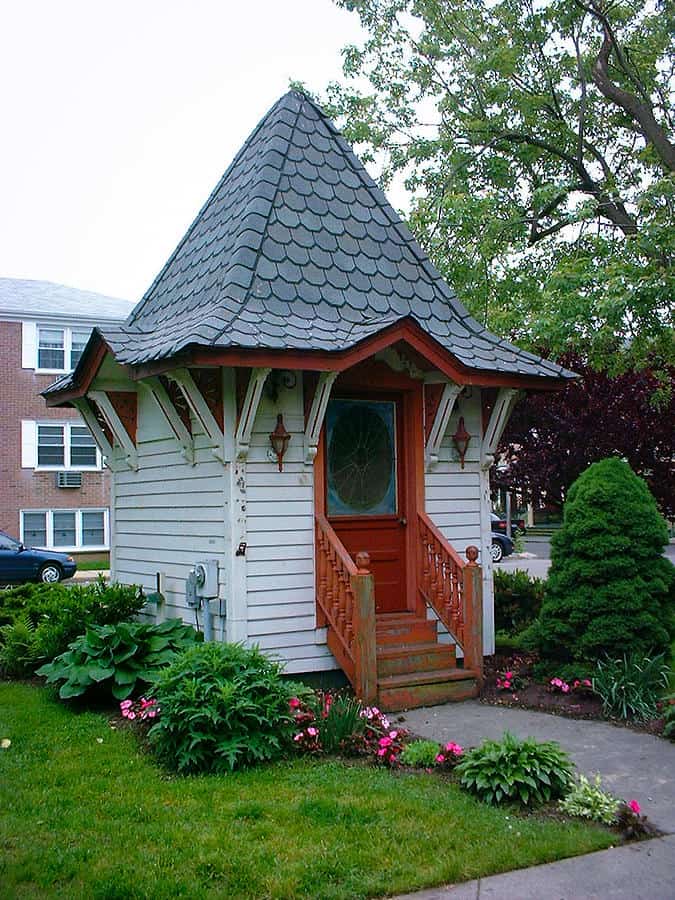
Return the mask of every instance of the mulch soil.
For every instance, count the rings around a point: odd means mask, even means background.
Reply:
[[[526,654],[520,654],[516,657],[499,654],[485,659],[484,683],[480,698],[481,702],[488,704],[534,710],[577,719],[602,720],[638,731],[659,735],[663,732],[664,720],[660,718],[640,725],[606,717],[602,711],[602,703],[599,697],[588,690],[573,690],[569,693],[553,691],[547,683],[536,681],[532,678],[531,669],[536,661],[536,657]],[[496,683],[498,676],[507,671],[516,671],[520,676],[520,683],[518,689],[514,691],[499,689]]]

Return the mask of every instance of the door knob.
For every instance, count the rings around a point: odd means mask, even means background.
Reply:
[[[403,517],[399,519],[399,524],[405,527],[407,524],[407,519],[404,517]]]

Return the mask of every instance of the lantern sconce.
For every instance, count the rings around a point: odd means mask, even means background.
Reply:
[[[461,468],[464,469],[465,458],[469,442],[470,442],[471,436],[466,430],[463,416],[460,416],[457,431],[453,434],[452,439],[458,454]]]
[[[276,426],[273,432],[269,434],[270,443],[278,464],[278,468],[280,472],[283,470],[283,458],[286,452],[289,442],[291,438],[291,434],[286,431],[283,421],[282,413],[278,413]]]

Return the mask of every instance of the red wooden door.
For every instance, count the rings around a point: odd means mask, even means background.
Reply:
[[[401,397],[380,395],[337,398],[329,402],[326,417],[326,511],[329,521],[352,558],[360,551],[368,551],[375,583],[376,612],[398,612],[406,609],[406,556],[405,483]]]

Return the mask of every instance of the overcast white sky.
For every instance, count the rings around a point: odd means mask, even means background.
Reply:
[[[45,279],[135,301],[141,297],[250,131],[295,78],[318,91],[340,74],[342,46],[361,37],[357,17],[337,8],[328,0],[53,0],[0,0],[0,276]]]

